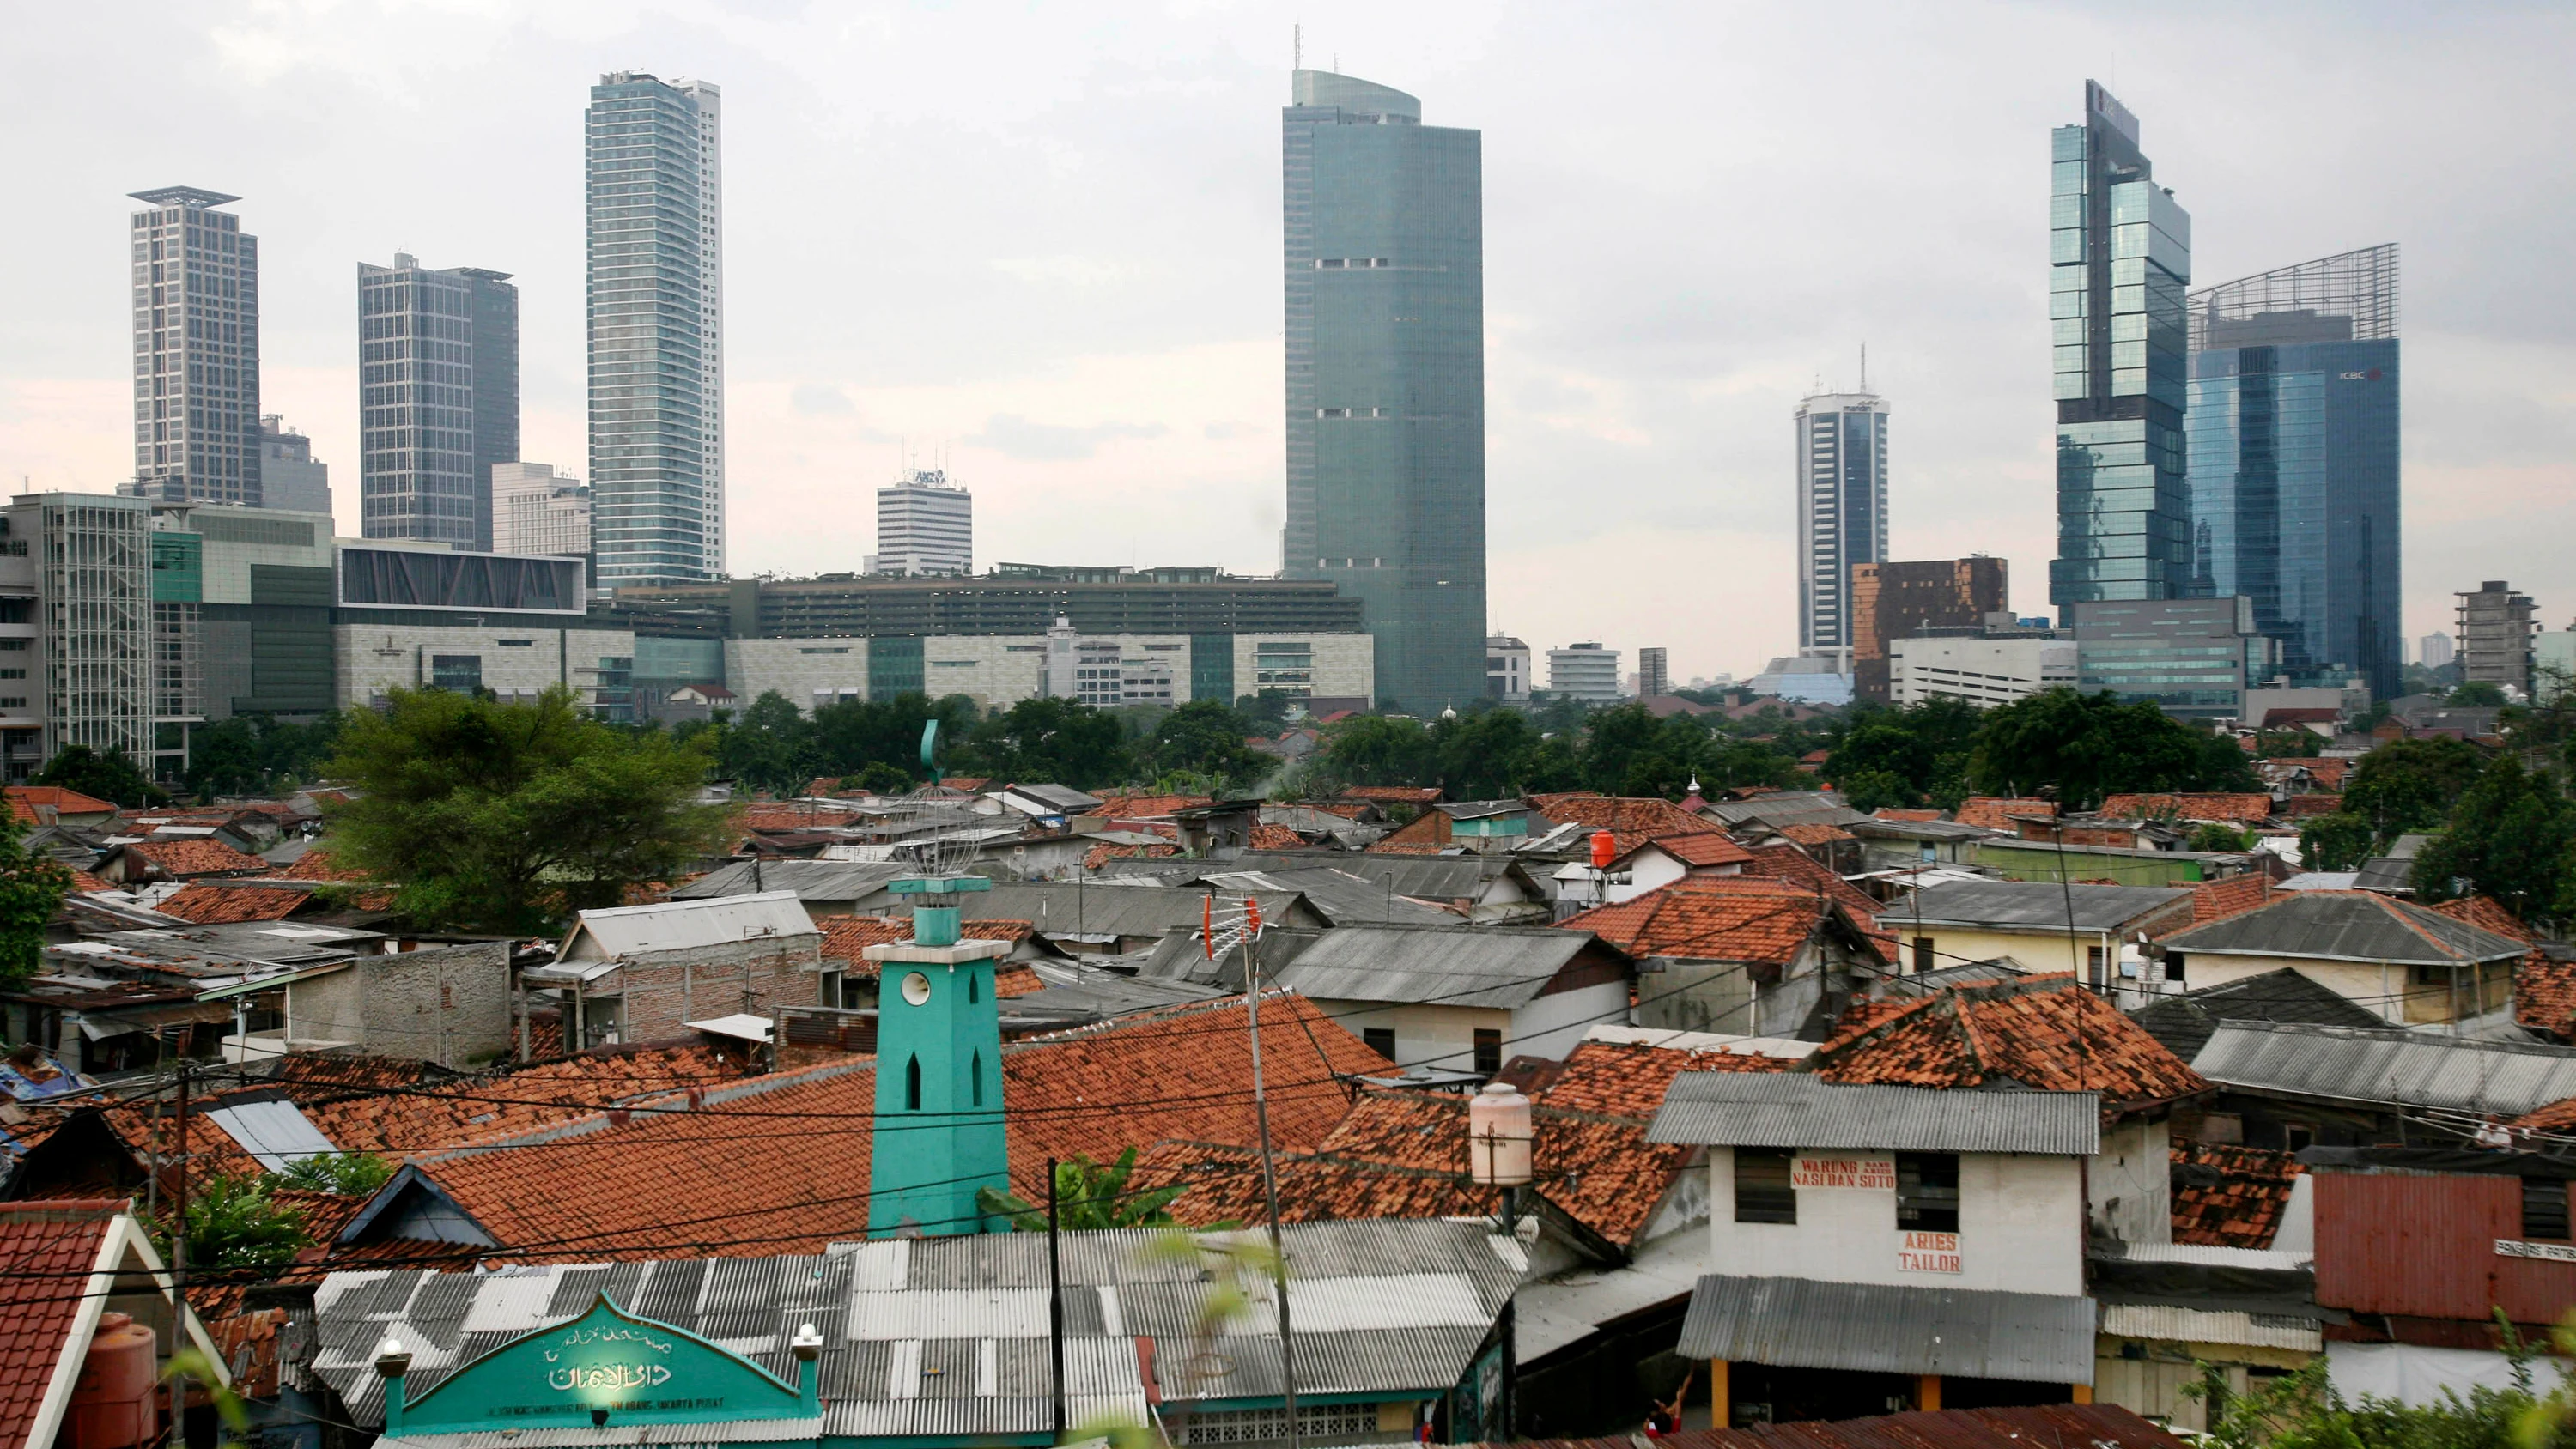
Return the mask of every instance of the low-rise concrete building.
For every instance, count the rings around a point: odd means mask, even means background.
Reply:
[[[2202,989],[2289,969],[2394,1023],[2404,1025],[2453,1022],[2485,1015],[2511,1005],[2514,967],[2530,949],[2525,943],[2434,910],[2370,891],[2286,891],[2265,905],[2174,933],[2162,941],[2164,979]]]
[[[1564,1057],[1595,1023],[1624,1021],[1634,969],[1630,955],[1590,933],[1551,928],[1378,925],[1353,924],[1326,931],[1286,965],[1263,974],[1298,992],[1360,1035],[1372,1049],[1404,1066],[1491,1075],[1511,1056]]]
[[[1908,958],[1950,965],[2007,958],[2034,972],[2072,972],[2095,989],[2107,989],[2123,976],[2141,980],[2139,936],[2190,921],[2193,897],[2188,889],[2015,881],[1978,881],[1928,885],[1880,911],[1879,921],[1903,941]]]
[[[533,991],[561,1002],[568,1046],[585,1047],[621,1041],[653,1041],[685,1035],[691,1022],[739,1014],[768,1016],[780,1005],[838,1005],[822,1001],[822,936],[792,889],[740,896],[584,911],[551,964],[526,970],[521,978]]]
[[[2005,703],[2059,687],[2074,688],[2078,681],[2078,644],[2072,639],[2029,637],[1995,638],[1932,636],[1895,638],[1887,641],[1891,701],[1900,707],[1939,698],[1958,698],[1983,707]]]

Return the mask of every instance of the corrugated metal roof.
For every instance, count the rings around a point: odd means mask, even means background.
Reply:
[[[1288,870],[1275,869],[1210,872],[1200,878],[1222,892],[1298,892],[1333,925],[1388,924],[1455,925],[1462,919],[1455,913],[1419,903],[1393,890],[1391,883],[1368,879],[1336,868]]]
[[[304,1158],[338,1152],[336,1147],[292,1100],[272,1100],[226,1103],[205,1113],[269,1172],[284,1172]]]
[[[1272,978],[1313,1000],[1432,1002],[1456,1006],[1515,1008],[1533,1000],[1562,969],[1597,939],[1589,932],[1548,928],[1498,928],[1348,925],[1327,932]]]
[[[1397,895],[1429,900],[1475,899],[1491,879],[1512,869],[1513,862],[1507,857],[1478,854],[1447,856],[1379,855],[1332,852],[1290,853],[1245,851],[1231,863],[1236,869],[1295,870],[1327,867],[1359,876],[1383,889],[1391,885]]]
[[[521,1429],[379,1437],[377,1449],[592,1449],[596,1446],[650,1446],[731,1443],[770,1443],[799,1440],[812,1441],[825,1432],[823,1418],[722,1421],[682,1424],[617,1424],[603,1428]]]
[[[988,891],[968,893],[951,898],[965,920],[998,919],[1030,921],[1038,934],[1057,939],[1160,937],[1175,929],[1196,929],[1202,924],[1207,892],[1199,889],[1116,887],[1079,882],[1003,882]],[[1293,892],[1254,892],[1266,923],[1281,925],[1321,925],[1324,921]],[[910,904],[908,899],[882,894],[864,898],[856,908],[864,914]]]
[[[1684,1359],[1715,1359],[1773,1366],[2091,1384],[2094,1375],[2096,1304],[2089,1298],[1954,1289],[1709,1275],[1698,1279],[1676,1350]]]
[[[2186,1263],[2206,1266],[2247,1268],[2274,1271],[2301,1271],[2311,1268],[2314,1258],[2313,1252],[2244,1248],[2207,1244],[2160,1243],[2122,1243],[2118,1256],[2132,1262]]]
[[[583,911],[557,959],[561,962],[627,957],[638,953],[714,946],[752,939],[819,934],[794,890],[776,890],[709,900],[677,900],[638,906]]]
[[[2092,1155],[2099,1151],[2099,1093],[2010,1090],[1948,1090],[1899,1086],[1834,1084],[1803,1073],[1686,1072],[1675,1077],[1647,1135],[1649,1142],[1766,1147]]]
[[[2201,1075],[2226,1086],[2331,1100],[2461,1110],[2515,1117],[2576,1095],[2576,1049],[2549,1045],[2434,1036],[2412,1032],[2294,1024],[2226,1021],[2219,1025],[2192,1064]]]
[[[723,898],[765,891],[788,891],[805,900],[853,901],[881,890],[888,881],[913,871],[914,867],[889,863],[859,863],[825,860],[786,859],[743,862],[722,867],[670,893],[669,900],[682,901]]]
[[[2188,890],[2176,888],[2083,884],[2062,887],[2056,882],[1982,881],[1929,886],[1885,910],[1884,917],[1947,926],[2017,927],[2067,929],[2067,896],[2071,890],[2075,929],[2096,931],[2113,930],[2144,914],[2189,897]]]
[[[2259,908],[2183,930],[2164,939],[2171,950],[2405,965],[2440,965],[2518,959],[2528,948],[2520,942],[2433,910],[2368,892],[2305,891],[2286,894]]]
[[[2320,1326],[2309,1321],[2235,1311],[2214,1311],[2173,1305],[2116,1303],[2103,1306],[2100,1333],[2115,1337],[2269,1347],[2314,1353],[2323,1350]]]
[[[2385,1025],[2384,1018],[2290,968],[2284,968],[2152,1001],[2131,1012],[2131,1017],[2177,1056],[2188,1061],[2198,1054],[2222,1020],[2289,1022],[2374,1029]]]

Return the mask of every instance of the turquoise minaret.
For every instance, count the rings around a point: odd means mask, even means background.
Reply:
[[[872,1238],[907,1232],[941,1236],[982,1231],[989,1225],[976,1202],[979,1187],[1009,1188],[995,981],[995,962],[1010,949],[1006,940],[961,940],[955,892],[991,889],[985,878],[967,876],[897,880],[891,890],[937,904],[915,905],[913,942],[867,947],[864,954],[879,967],[877,1059],[869,1218]]]

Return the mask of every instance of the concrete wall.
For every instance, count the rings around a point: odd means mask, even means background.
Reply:
[[[1639,973],[1634,1019],[1638,1026],[1709,1032],[1756,1034],[1756,989],[1748,967],[1735,963],[1663,959]]]
[[[821,1001],[821,934],[773,937],[625,957],[619,968],[584,988],[584,998],[618,995],[619,1040],[630,1042],[664,1040],[689,1034],[682,1023],[739,1013],[767,1016],[779,1005],[838,1005]]]
[[[1046,642],[1044,636],[941,636],[924,640],[924,674],[926,694],[935,699],[955,694],[969,695],[982,709],[1004,708],[1042,693]]]
[[[1304,643],[1311,646],[1313,669],[1308,694],[1318,698],[1374,698],[1374,639],[1366,633],[1243,633],[1233,636],[1235,692],[1238,696],[1255,694],[1259,689],[1255,662],[1261,643]]]
[[[1734,1276],[1799,1277],[1827,1281],[2078,1296],[2083,1292],[2084,1213],[2083,1158],[1964,1153],[1960,1157],[1960,1230],[1957,1236],[1958,1273],[1900,1268],[1904,1234],[1895,1226],[1895,1193],[1880,1188],[1803,1188],[1798,1190],[1796,1224],[1740,1223],[1734,1220],[1734,1148],[1709,1148],[1711,1249],[1707,1272]],[[1840,1158],[1886,1158],[1891,1155],[1836,1151],[1825,1155]]]
[[[332,628],[339,704],[343,708],[365,707],[394,688],[417,689],[432,684],[434,655],[470,655],[480,659],[482,686],[501,695],[537,693],[561,683],[569,685],[588,702],[595,700],[602,658],[632,658],[635,647],[632,631],[581,629],[574,630],[512,625],[450,627],[343,623]]]
[[[1918,928],[1899,901],[1880,914],[1881,927],[1895,934],[1907,970],[1913,970],[1915,940],[1923,935],[1932,938],[1936,967],[1949,967],[2008,956],[2033,973],[2076,972],[2080,977],[2087,969],[2090,948],[2105,948],[2107,959],[2115,962],[2123,955],[2137,959],[2137,947],[2115,935],[2078,929],[2071,946],[2065,930],[2014,932],[1926,924]]]
[[[777,638],[773,639],[728,639],[724,649],[725,685],[737,695],[737,708],[749,708],[763,693],[774,690],[803,712],[813,710],[817,691],[843,692],[863,701],[868,695],[868,641],[863,638]]]
[[[291,1042],[348,1042],[371,1054],[417,1058],[456,1068],[502,1053],[511,1045],[512,1017],[508,944],[489,942],[362,957],[348,969],[289,984],[286,990],[286,1038]]]
[[[1474,1069],[1474,1032],[1479,1029],[1500,1031],[1503,1060],[1522,1054],[1563,1059],[1594,1023],[1624,1024],[1627,983],[1610,982],[1538,998],[1516,1011],[1445,1004],[1395,1004],[1318,999],[1317,1004],[1356,1036],[1373,1027],[1396,1031],[1396,1060],[1404,1066],[1423,1065],[1464,1071]]]
[[[2092,1160],[2086,1177],[2091,1221],[2104,1233],[2130,1243],[2169,1243],[2171,1239],[2170,1139],[2167,1122],[2128,1119],[2104,1131],[2099,1154]]]

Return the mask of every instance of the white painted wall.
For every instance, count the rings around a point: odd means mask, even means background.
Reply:
[[[2090,1162],[2087,1185],[2092,1221],[2106,1233],[2125,1242],[2158,1244],[2171,1242],[2170,1137],[2167,1122],[2130,1119],[2109,1128],[2103,1133],[2100,1153]]]
[[[1516,1011],[1445,1004],[1392,1004],[1317,997],[1316,1004],[1356,1036],[1371,1028],[1393,1029],[1396,1034],[1396,1060],[1405,1066],[1424,1065],[1464,1071],[1474,1069],[1474,1031],[1482,1029],[1501,1031],[1503,1060],[1522,1054],[1563,1060],[1595,1022],[1625,1023],[1628,987],[1625,982],[1610,982],[1538,998]]]
[[[1796,1224],[1737,1223],[1734,1219],[1734,1149],[1715,1145],[1709,1149],[1711,1241],[1709,1273],[1733,1276],[1798,1277],[1824,1281],[2079,1296],[2083,1293],[2084,1204],[2082,1158],[1962,1153],[1958,1273],[1907,1271],[1898,1267],[1902,1235],[1895,1224],[1895,1193],[1886,1189],[1799,1188]],[[1870,1155],[1837,1151],[1835,1157]]]
[[[525,627],[441,627],[345,623],[333,627],[339,707],[362,708],[392,688],[417,689],[432,683],[432,659],[439,655],[469,655],[479,657],[483,687],[501,695],[534,694],[560,683],[568,684],[588,703],[595,703],[602,658],[632,658],[635,648],[632,631]]]

